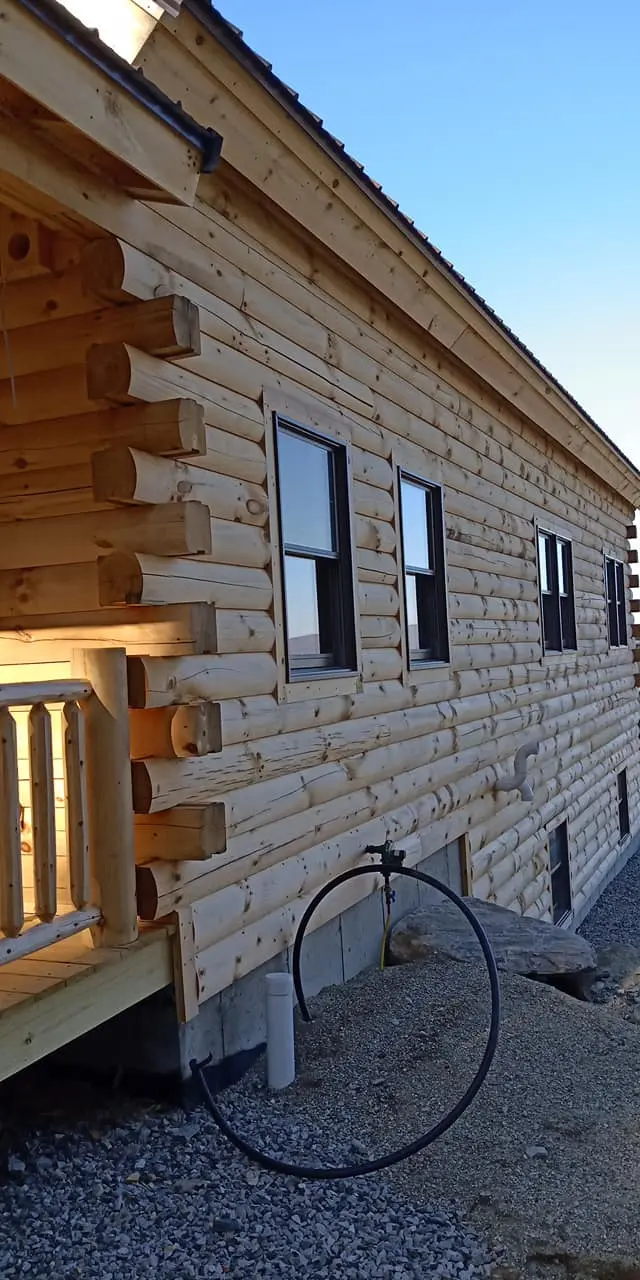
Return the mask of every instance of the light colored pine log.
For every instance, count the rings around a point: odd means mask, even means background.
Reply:
[[[398,568],[395,558],[389,554],[367,549],[357,549],[356,558],[359,580],[364,581],[375,581],[394,586],[398,579]]]
[[[396,618],[398,614],[399,606],[397,591],[392,587],[380,584],[364,584],[359,584],[358,592],[360,613],[367,616]]]
[[[368,615],[362,617],[360,621],[360,631],[363,642],[368,649],[375,648],[396,648],[400,642],[400,624],[393,618],[372,616]]]
[[[184,806],[148,816],[134,816],[135,853],[138,866],[136,874],[138,905],[144,908],[145,918],[150,918],[156,910],[154,881],[142,869],[142,865],[156,860],[169,863],[206,861],[225,852],[226,845],[226,827],[224,803],[215,802],[198,806]]]
[[[15,721],[6,706],[0,706],[0,931],[8,938],[14,938],[19,934],[24,924],[24,914],[22,880],[20,809],[18,786],[17,738]]]
[[[134,941],[138,933],[136,912],[132,798],[127,690],[126,654],[124,649],[73,650],[72,671],[90,681],[93,692],[85,703],[87,779],[92,877],[96,887],[101,914],[100,926],[96,931],[96,941],[102,946],[125,946]]]
[[[86,738],[84,717],[76,701],[68,701],[63,707],[64,741],[64,767],[66,810],[66,824],[69,864],[69,879],[71,899],[77,910],[84,910],[91,901],[89,833],[89,809],[87,791],[86,756]]]
[[[353,498],[354,510],[359,516],[381,521],[391,522],[394,517],[394,504],[391,494],[370,484],[355,480],[353,484]]]
[[[198,1015],[199,1003],[194,927],[191,907],[176,911],[176,928],[173,940],[173,951],[174,961],[173,966],[177,1013],[181,1023],[185,1024]]]
[[[130,302],[135,299],[148,299],[171,293],[171,273],[158,262],[131,245],[110,236],[88,242],[83,247],[80,259],[79,270],[83,288],[86,292],[116,303]]]
[[[0,381],[0,424],[11,426],[50,419],[85,414],[95,411],[99,406],[87,395],[85,368],[84,363],[50,371],[44,379],[41,373]]]
[[[42,614],[49,615],[59,610],[62,615],[95,610],[99,607],[98,590],[98,571],[95,563],[81,563],[20,570],[9,570],[0,572],[0,613],[1,625],[7,626],[7,620],[18,620],[26,615],[32,618]]]
[[[135,657],[128,660],[129,707],[140,709],[248,696],[273,692],[276,682],[276,663],[269,654],[251,653],[204,658],[162,659]]]
[[[92,475],[94,498],[99,502],[143,503],[178,502],[189,499],[202,502],[209,506],[212,515],[220,519],[242,522],[255,525],[265,525],[268,515],[268,504],[264,489],[226,476],[221,476],[183,462],[152,457],[135,450],[118,447],[94,455],[92,459]]]
[[[125,647],[128,653],[141,653],[153,656],[178,656],[190,653],[217,653],[216,611],[212,605],[191,604],[158,608],[127,607],[77,615],[42,616],[31,630],[21,625],[12,630],[0,632],[0,655],[6,664],[45,663],[67,660],[73,647]]]
[[[205,426],[206,447],[197,465],[203,469],[257,485],[263,485],[266,479],[266,459],[263,445],[252,439],[247,439],[215,427]]]
[[[203,560],[232,566],[263,568],[269,564],[272,552],[270,543],[263,528],[227,520],[212,519],[210,526],[211,549],[203,555]]]
[[[179,503],[166,503],[148,507],[134,507],[23,521],[18,539],[0,546],[0,570],[19,569],[22,565],[39,566],[72,564],[82,560],[90,561],[114,551],[135,552],[159,556],[178,556],[212,552],[212,524],[207,506],[196,502]]]
[[[383,649],[378,647],[372,650],[364,649],[362,653],[362,675],[364,681],[374,681],[389,680],[400,677],[403,667],[401,655],[396,648]]]
[[[4,428],[0,441],[0,475],[12,476],[17,472],[44,470],[79,464],[88,465],[92,452],[119,444],[156,455],[199,456],[207,451],[207,439],[202,406],[194,400],[174,399],[147,405],[137,405],[121,408],[110,408],[69,419],[64,418]]]
[[[203,756],[222,750],[220,704],[202,701],[189,706],[130,711],[131,756],[134,761],[157,757],[164,758]]]
[[[54,776],[51,717],[43,703],[34,703],[28,716],[29,744],[29,763],[33,842],[35,897],[35,914],[41,922],[49,922],[55,917],[57,908],[56,851]]]
[[[5,284],[3,295],[3,308],[4,326],[8,332],[29,326],[58,320],[70,315],[74,316],[95,310],[95,300],[87,296],[83,288],[78,265],[65,269],[57,265],[54,271],[43,276]]]
[[[272,598],[270,578],[264,570],[212,564],[199,560],[191,561],[121,553],[115,553],[98,562],[99,600],[103,606],[130,604],[145,606],[183,604],[194,602],[216,604],[219,608],[257,610],[269,609]],[[2,581],[0,576],[0,606],[2,601]]]
[[[387,553],[394,553],[396,546],[396,539],[394,526],[386,521],[377,520],[372,517],[368,517],[356,515],[354,522],[355,541],[358,548]]]
[[[45,335],[40,324],[13,331],[9,349],[0,351],[0,379],[40,373],[46,378],[50,370],[81,364],[90,345],[99,342],[127,342],[157,357],[197,356],[200,350],[200,323],[198,309],[187,298],[174,296],[157,298],[126,307],[105,309],[84,315],[48,322]]]
[[[0,205],[0,255],[3,261],[3,274],[6,280],[11,282],[49,274],[54,267],[54,239],[51,229],[36,220],[4,205]]]
[[[275,641],[275,627],[268,613],[222,610],[217,612],[217,652],[221,654],[256,652],[272,652]]]

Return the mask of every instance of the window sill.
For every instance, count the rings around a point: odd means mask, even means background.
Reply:
[[[402,681],[403,685],[419,685],[451,678],[452,666],[451,661],[433,661],[403,668]]]
[[[362,677],[354,672],[346,672],[334,669],[321,673],[302,673],[283,683],[279,689],[279,701],[285,703],[304,701],[341,695],[352,696],[362,691]]]

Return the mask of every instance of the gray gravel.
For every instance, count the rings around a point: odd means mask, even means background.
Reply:
[[[607,947],[614,942],[640,947],[640,854],[636,854],[612,883],[608,887],[578,931],[583,936],[597,949]]]
[[[72,1087],[42,1087],[43,1072],[0,1093],[0,1251],[1,1280],[145,1280],[201,1280],[229,1275],[288,1280],[304,1276],[365,1280],[476,1280],[530,1278],[638,1278],[638,1267],[625,1270],[623,1260],[640,1258],[640,1230],[635,1172],[640,1164],[640,1026],[619,1017],[620,1010],[576,1001],[548,987],[505,974],[501,1039],[497,1060],[477,1101],[456,1127],[426,1152],[382,1175],[335,1184],[302,1182],[261,1171],[228,1146],[202,1107],[191,1113]],[[368,973],[311,1001],[314,1023],[297,1029],[298,1078],[294,1088],[273,1097],[264,1088],[262,1063],[223,1097],[228,1116],[245,1135],[277,1154],[313,1162],[352,1162],[395,1148],[431,1125],[462,1092],[482,1052],[488,1023],[488,982],[474,965],[437,960]],[[640,859],[635,859],[607,893],[581,931],[600,948],[618,939],[640,948]]]
[[[22,1099],[22,1116],[7,1108],[0,1116],[5,1138],[5,1183],[0,1188],[0,1276],[7,1280],[55,1278],[59,1280],[140,1280],[147,1276],[177,1280],[199,1280],[230,1275],[291,1280],[300,1276],[357,1280],[420,1280],[424,1277],[483,1280],[489,1275],[490,1252],[477,1234],[437,1195],[417,1207],[387,1180],[378,1177],[337,1184],[300,1182],[263,1172],[228,1147],[203,1109],[190,1113],[115,1099],[107,1106],[99,1095],[76,1088]],[[355,1131],[342,1110],[334,1139],[305,1122],[306,1108],[293,1100],[272,1103],[258,1080],[248,1080],[224,1096],[237,1124],[275,1151],[290,1151],[310,1160],[360,1158],[349,1134]]]

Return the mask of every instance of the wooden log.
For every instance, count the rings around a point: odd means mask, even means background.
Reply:
[[[21,525],[19,538],[0,545],[0,570],[20,569],[22,565],[38,566],[74,564],[82,560],[96,560],[112,551],[135,552],[159,556],[178,556],[212,552],[212,524],[207,506],[197,502],[159,504],[149,507],[133,507],[24,521]]]
[[[226,375],[223,386],[218,385],[222,373],[227,374],[235,354],[229,349],[219,353],[224,359],[217,361],[219,372],[215,383],[209,376],[201,376],[187,368],[158,359],[127,344],[106,344],[88,348],[85,370],[85,382],[90,394],[89,399],[126,404],[139,401],[150,402],[169,398],[185,396],[199,400],[203,404],[206,423],[255,440],[262,440],[264,433],[264,419],[257,405],[264,382],[264,368],[256,365],[255,376],[250,386],[244,378],[236,379],[236,387],[229,386],[230,379]]]
[[[268,517],[268,503],[265,491],[258,486],[246,484],[231,477],[218,475],[184,462],[152,457],[137,450],[117,447],[94,455],[91,462],[93,491],[96,502],[143,503],[180,502],[189,499],[206,503],[213,516],[223,520],[238,521],[254,525],[264,525]]]
[[[270,562],[272,553],[271,544],[264,530],[255,526],[231,521],[215,519],[211,521],[210,532],[212,545],[210,553],[205,553],[203,559],[214,563],[259,568],[265,568]]]
[[[86,908],[91,901],[89,832],[86,764],[86,739],[84,717],[77,703],[73,701],[64,703],[63,710],[64,740],[64,767],[67,839],[69,863],[69,884],[72,903],[79,910]]]
[[[161,862],[204,861],[223,853],[226,848],[226,825],[224,804],[219,802],[196,806],[183,806],[148,816],[136,816],[134,820],[134,833],[137,868],[136,876],[138,907],[143,903],[146,919],[154,910],[155,887],[153,877],[146,874],[144,864],[157,860]]]
[[[74,317],[51,321],[46,325],[46,338],[40,324],[13,331],[9,350],[0,350],[0,379],[40,373],[46,377],[51,370],[81,364],[90,345],[100,342],[128,342],[154,356],[163,358],[192,356],[200,353],[200,322],[198,308],[186,298],[166,296],[122,308],[112,308]]]
[[[625,535],[628,541],[638,541],[638,530],[636,525],[628,525],[625,531]]]
[[[52,741],[51,715],[42,702],[33,704],[28,718],[31,809],[32,815],[35,900],[35,914],[41,922],[49,922],[55,917],[57,908],[56,847],[54,776],[54,765]]]
[[[190,658],[170,660],[136,657],[129,659],[127,664],[129,706],[134,709],[161,707],[248,696],[270,692],[275,688],[277,672],[275,661],[269,654],[256,654],[252,653],[205,658]]]
[[[627,586],[628,584],[628,589],[633,590],[640,588],[640,575],[636,574],[629,575]]]
[[[123,303],[142,298],[151,298],[171,292],[171,273],[161,264],[131,245],[110,236],[91,241],[84,245],[80,256],[79,271],[83,289],[87,292],[112,302]]]
[[[7,707],[3,705],[0,709],[0,929],[6,938],[15,938],[20,932],[24,923],[21,850],[20,814],[16,724]]]
[[[125,647],[128,653],[167,657],[185,655],[189,653],[205,654],[218,652],[215,608],[207,604],[191,604],[155,608],[133,607],[105,610],[77,615],[45,615],[35,620],[31,630],[22,624],[12,630],[0,632],[0,653],[7,664],[39,663],[67,660],[73,647]],[[259,619],[267,615],[248,615]]]
[[[221,709],[218,703],[203,702],[185,706],[130,711],[131,756],[134,761],[157,757],[167,759],[208,755],[222,750]]]
[[[0,476],[12,476],[16,474],[90,463],[91,453],[118,445],[161,456],[202,456],[208,449],[208,431],[205,427],[202,406],[194,400],[174,399],[147,405],[142,404],[119,408],[110,407],[101,411],[39,423],[35,422],[4,428],[0,440]]]
[[[87,776],[92,876],[98,890],[101,921],[95,939],[102,946],[126,946],[137,938],[133,820],[127,692],[126,655],[124,649],[73,650],[72,671],[90,681],[93,692],[85,703]]]
[[[176,1005],[179,1019],[184,1025],[197,1015],[199,1008],[199,999],[196,958],[194,928],[191,908],[187,907],[176,912],[176,929],[173,940],[173,968]]]
[[[387,553],[393,553],[396,548],[396,540],[395,529],[390,523],[369,517],[355,515],[354,530],[356,546],[360,548]]]
[[[18,620],[26,615],[33,619],[40,614],[49,615],[59,610],[61,614],[96,611],[99,607],[98,584],[98,569],[95,563],[81,563],[23,569],[0,571],[0,625],[7,626],[7,620]]]
[[[627,555],[627,564],[637,564],[639,561],[639,553],[637,549],[629,549]]]
[[[0,685],[0,707],[11,707],[30,706],[39,701],[50,703],[63,702],[71,698],[85,698],[90,695],[91,689],[89,683],[83,680],[65,679],[35,681],[24,684],[17,684]]]
[[[205,426],[206,448],[197,465],[203,469],[261,486],[265,483],[267,474],[266,458],[263,445],[252,439],[247,439],[215,427]]]
[[[364,615],[372,615],[376,617],[397,617],[399,609],[398,592],[392,587],[379,584],[359,584],[358,592],[360,612]]]
[[[65,267],[57,264],[53,272],[38,277],[5,283],[3,298],[3,310],[4,326],[8,332],[35,324],[40,324],[55,321],[69,315],[73,316],[95,310],[95,299],[88,296],[84,291],[79,269],[73,266]]]
[[[269,609],[272,599],[271,579],[265,570],[212,564],[199,559],[195,561],[120,553],[114,553],[98,562],[99,604],[105,606],[123,604],[150,605],[168,605],[193,601],[214,604],[221,608],[236,608],[254,610]],[[2,575],[0,575],[0,610],[2,606]]]
[[[6,280],[10,282],[48,274],[52,271],[54,263],[54,238],[51,229],[33,218],[2,205],[0,209],[0,251],[3,261],[3,273]]]
[[[76,911],[60,916],[50,923],[37,925],[28,929],[18,937],[0,940],[0,966],[6,963],[29,957],[46,948],[51,947],[90,928],[98,923],[100,916],[99,909],[89,909],[82,911]],[[76,949],[74,955],[78,954]]]
[[[87,396],[85,369],[84,364],[50,371],[45,379],[40,373],[0,381],[0,423],[11,426],[55,418],[79,415],[95,411],[98,406]]]
[[[267,613],[245,611],[219,610],[217,614],[217,653],[224,654],[255,652],[272,652],[275,641],[275,627],[271,618]]]
[[[400,626],[396,619],[387,617],[379,617],[368,615],[362,617],[360,621],[360,631],[362,639],[368,649],[375,648],[394,648],[399,645],[401,636]]]
[[[365,682],[374,681],[389,680],[400,677],[403,668],[402,657],[397,649],[375,648],[371,650],[364,649],[362,653],[362,677]]]

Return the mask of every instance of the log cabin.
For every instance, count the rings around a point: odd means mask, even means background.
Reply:
[[[640,472],[315,117],[205,0],[3,0],[0,66],[0,1080],[55,1051],[180,1075],[205,1050],[221,1062],[262,1042],[264,973],[287,965],[298,920],[313,894],[336,872],[367,862],[366,846],[391,839],[418,865],[459,890],[573,928],[640,843],[640,750],[633,520],[640,503]],[[383,922],[379,877],[371,873],[328,898],[305,945],[304,966],[310,991],[348,978],[377,957]],[[526,786],[507,788],[518,752],[526,757]],[[398,911],[422,900],[403,883],[396,886]]]

